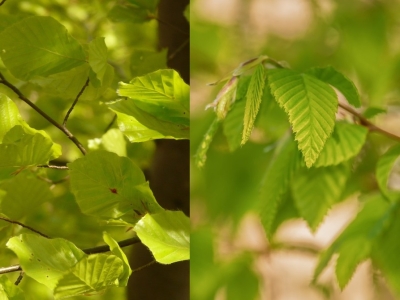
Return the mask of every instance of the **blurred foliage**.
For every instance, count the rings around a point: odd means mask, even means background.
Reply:
[[[400,1],[346,1],[342,0],[266,1],[222,1],[218,2],[194,0],[191,4],[191,128],[191,153],[193,158],[214,115],[211,111],[204,111],[205,106],[212,102],[221,86],[206,88],[206,84],[223,78],[240,63],[260,55],[266,55],[295,70],[302,71],[315,67],[333,66],[355,83],[361,98],[362,105],[359,111],[379,125],[398,118],[400,98],[400,42],[399,35]],[[216,293],[225,293],[230,286],[227,280],[221,279],[217,270],[221,264],[238,264],[233,260],[221,258],[218,245],[221,239],[219,231],[227,226],[233,236],[246,213],[257,209],[261,184],[264,174],[274,157],[273,152],[280,145],[279,140],[289,127],[286,115],[274,102],[262,103],[255,127],[248,143],[232,152],[232,141],[223,134],[237,129],[229,125],[229,118],[233,119],[237,107],[245,105],[238,95],[234,108],[216,134],[210,147],[205,168],[199,170],[192,161],[191,178],[192,223],[193,229],[192,284],[202,286],[192,290],[192,299],[214,299]],[[394,142],[381,134],[370,133],[360,153],[352,165],[352,179],[347,182],[341,198],[345,199],[355,193],[372,193],[378,188],[374,172],[379,158]],[[284,196],[272,228],[273,233],[284,221],[300,216],[291,197]],[[385,269],[394,290],[398,290],[397,276],[382,255],[376,255],[378,263]],[[387,253],[396,264],[400,261],[392,255],[398,246],[387,241]],[[252,296],[251,287],[248,294],[242,292],[242,299],[261,299]],[[393,127],[384,127],[398,135],[400,131]],[[200,265],[207,266],[208,272],[201,270]],[[226,299],[236,299],[227,292]],[[252,258],[257,258],[258,253],[251,253]],[[353,252],[360,244],[355,247],[348,245]],[[325,294],[333,294],[332,289]],[[340,118],[352,118],[346,115]]]

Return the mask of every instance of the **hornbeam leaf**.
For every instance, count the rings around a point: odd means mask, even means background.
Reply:
[[[135,226],[134,229],[141,240],[150,250],[158,262],[164,264],[168,264],[179,261],[190,259],[190,223],[189,218],[184,215],[182,211],[165,211],[155,214],[148,214],[141,219]]]
[[[75,196],[78,204],[83,213],[108,220],[116,220],[125,222],[127,224],[135,224],[141,217],[147,213],[155,213],[163,210],[156,201],[152,193],[141,169],[137,166],[127,157],[120,157],[114,153],[100,150],[88,153],[85,157],[80,158],[69,164],[71,180],[71,189]]]
[[[19,21],[4,29],[0,34],[0,55],[5,65],[14,76],[23,80],[29,80],[36,76],[41,76],[46,77],[53,74],[63,72],[86,63],[85,54],[81,45],[69,35],[65,27],[51,17],[33,16]]]
[[[347,165],[342,164],[335,166],[309,169],[305,168],[299,170],[293,177],[292,183],[291,185],[293,198],[300,214],[307,222],[311,229],[315,231],[318,226],[326,214],[328,210],[335,202],[339,201],[347,180],[349,173],[349,169]]]
[[[379,188],[384,196],[391,200],[392,194],[388,187],[388,181],[390,173],[395,162],[400,155],[400,145],[396,145],[388,150],[383,156],[381,156],[377,164],[376,171],[376,176]]]
[[[91,68],[95,74],[97,80],[91,80],[95,87],[100,87],[104,80],[107,69],[107,59],[108,57],[107,48],[103,37],[99,37],[91,41],[88,46],[89,48],[89,64]],[[100,82],[99,85],[95,83]]]
[[[311,167],[317,159],[324,146],[326,141],[331,134],[335,124],[335,116],[338,105],[337,96],[331,87],[325,83],[306,74],[301,74],[295,71],[287,69],[275,69],[269,71],[268,81],[272,92],[280,106],[284,108],[289,117],[299,148],[303,154],[307,167]]]
[[[137,77],[132,80],[127,84],[120,81],[118,91],[119,96],[123,96],[133,100],[136,106],[143,111],[154,116],[163,121],[188,126],[190,125],[189,118],[190,118],[189,107],[189,86],[186,84],[175,70],[167,69],[163,69],[143,76]]]
[[[23,234],[11,238],[7,243],[7,247],[11,250],[18,256],[19,262],[26,274],[30,277],[52,289],[56,286],[58,282],[68,270],[78,263],[81,259],[85,257],[85,253],[79,249],[72,243],[66,240],[60,238],[50,239],[45,238],[38,235],[28,234]]]
[[[220,122],[216,117],[211,124],[209,128],[203,138],[196,153],[195,158],[196,164],[198,168],[200,168],[204,167],[207,157],[207,153],[212,141],[214,136],[218,129],[221,123]]]
[[[121,259],[115,255],[101,254],[96,254],[94,255],[86,256],[70,269],[58,282],[54,290],[55,299],[60,299],[90,293],[98,293],[111,286],[118,286],[119,282],[118,278],[123,270],[123,263]]]
[[[244,127],[242,135],[242,139],[241,144],[244,145],[247,141],[250,136],[252,130],[254,126],[254,123],[258,113],[263,95],[264,88],[266,77],[266,72],[264,66],[260,63],[256,68],[251,78],[249,86],[246,95],[246,103],[244,119]]]
[[[272,226],[277,213],[278,206],[283,196],[289,189],[290,180],[294,172],[299,165],[300,157],[294,141],[290,137],[278,148],[267,169],[263,180],[260,201],[260,214],[262,223],[268,236],[271,237],[272,233]]]
[[[334,254],[338,252],[339,256],[336,266],[336,273],[340,287],[343,289],[351,278],[358,264],[370,256],[373,246],[388,226],[395,215],[394,213],[399,205],[391,204],[383,198],[379,193],[366,196],[364,205],[360,211],[354,219],[331,245],[328,249],[321,253],[318,264],[314,272],[314,283],[328,264]],[[382,252],[382,244],[379,242],[379,252]],[[386,249],[391,247],[383,247]]]
[[[333,165],[337,165],[357,155],[360,151],[365,142],[368,132],[368,130],[364,127],[359,125],[342,122],[337,122],[333,134],[327,139],[326,143],[317,160],[314,165],[316,167]]]
[[[330,66],[328,67],[323,67],[313,68],[307,71],[306,73],[315,77],[322,81],[323,81],[331,85],[340,91],[350,104],[356,107],[360,107],[361,105],[360,97],[356,88],[352,81],[351,81],[346,77],[335,69]]]

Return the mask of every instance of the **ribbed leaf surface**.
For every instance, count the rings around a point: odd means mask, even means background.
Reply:
[[[312,230],[316,230],[317,227],[323,219],[330,207],[339,200],[349,174],[349,168],[342,164],[340,165],[321,168],[314,168],[308,169],[304,168],[294,175],[291,187],[292,187],[292,194],[300,215],[305,219]]]
[[[299,148],[303,154],[307,167],[311,167],[318,157],[324,146],[326,141],[331,134],[333,130],[335,122],[335,116],[338,104],[337,97],[333,89],[325,83],[311,76],[287,69],[275,69],[269,71],[268,80],[273,94],[280,105],[289,116],[289,122],[291,123]]]
[[[263,65],[259,64],[256,68],[251,78],[249,86],[246,95],[246,104],[244,118],[244,127],[242,135],[242,139],[241,144],[244,145],[247,141],[250,136],[252,130],[254,126],[254,123],[258,113],[263,95],[264,88],[266,77],[266,71]]]
[[[333,133],[327,140],[324,148],[321,152],[314,166],[316,167],[325,166],[336,165],[348,160],[353,157],[357,155],[360,151],[365,142],[369,130],[364,127],[359,125],[346,123],[342,122],[337,122]]]
[[[400,145],[396,145],[388,150],[379,160],[377,164],[376,172],[376,176],[379,187],[381,191],[386,197],[390,198],[392,196],[388,187],[388,181],[390,173],[395,162],[400,155]]]

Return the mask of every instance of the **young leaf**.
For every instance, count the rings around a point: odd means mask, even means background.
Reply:
[[[83,251],[79,249],[72,243],[66,240],[60,238],[50,239],[45,238],[38,235],[28,234],[24,234],[11,238],[7,243],[7,247],[11,250],[18,256],[19,262],[26,274],[30,277],[52,289],[54,289],[58,282],[64,275],[64,273],[78,263],[78,262],[86,256]]]
[[[294,176],[291,186],[292,190],[292,195],[300,215],[305,219],[312,230],[315,231],[317,227],[323,219],[329,209],[335,202],[339,201],[350,171],[348,166],[341,164],[336,166],[309,169],[305,168],[300,169]]]
[[[130,274],[131,275],[132,271],[130,267],[128,259],[118,244],[107,232],[103,232],[103,239],[110,247],[110,249],[113,254],[121,259],[123,263],[123,271],[118,278],[120,287],[125,286],[127,285]]]
[[[382,108],[376,107],[368,107],[362,114],[365,118],[369,119],[373,118],[378,115],[383,113],[387,113],[387,110]]]
[[[256,118],[258,113],[263,95],[264,88],[266,76],[266,72],[264,66],[260,63],[256,68],[251,78],[249,86],[247,91],[246,98],[246,104],[244,118],[244,127],[242,135],[242,139],[241,144],[244,145],[247,141],[250,136]]]
[[[119,96],[127,97],[132,100],[137,107],[143,111],[157,118],[162,121],[178,124],[188,127],[190,124],[189,120],[190,116],[189,107],[189,86],[184,82],[176,71],[171,69],[164,69],[139,77],[135,78],[127,84],[120,81],[118,91]]]
[[[383,195],[389,199],[391,199],[392,196],[388,187],[388,181],[391,169],[392,169],[393,165],[398,157],[400,156],[400,145],[396,145],[388,150],[383,156],[381,156],[377,164],[376,171],[376,176],[378,184],[379,187]]]
[[[299,165],[300,157],[295,143],[290,137],[285,140],[281,147],[277,148],[274,156],[267,169],[263,180],[259,208],[261,220],[266,231],[268,237],[271,238],[272,232],[272,226],[276,216],[279,203],[282,199],[283,194],[289,189],[289,183],[294,171],[296,170]]]
[[[220,122],[217,117],[215,118],[204,136],[202,141],[196,153],[195,158],[196,163],[197,167],[201,168],[204,167],[207,157],[207,155],[206,155],[214,136],[218,129],[221,123]]]
[[[101,138],[97,138],[88,140],[88,145],[89,149],[93,150],[97,150],[102,149],[111,152],[113,152],[120,156],[127,156],[126,145],[126,141],[123,133],[118,129],[112,128],[105,133]]]
[[[218,120],[222,121],[226,118],[227,114],[231,108],[236,99],[236,94],[239,81],[239,76],[232,76],[229,80],[221,89],[212,103],[207,105],[205,109],[213,107],[216,113]]]
[[[108,56],[107,49],[103,36],[99,38],[96,38],[89,43],[89,64],[91,68],[95,74],[95,80],[91,80],[92,84],[96,87],[100,87],[103,83],[107,68],[107,60]]]
[[[23,80],[28,80],[33,78],[38,75],[45,77],[57,73],[63,72],[86,63],[85,54],[80,44],[68,34],[66,28],[57,21],[51,17],[37,16],[33,16],[17,22],[3,30],[0,34],[0,55],[5,65],[14,76]]]
[[[327,250],[322,253],[314,273],[314,280],[315,282],[329,262],[334,253],[338,253],[339,257],[336,266],[336,272],[341,289],[344,288],[350,279],[359,263],[370,256],[371,247],[373,243],[382,233],[387,227],[391,221],[396,206],[389,203],[379,194],[375,194],[368,196],[363,207],[352,222],[346,228]]]
[[[145,216],[135,225],[134,229],[142,242],[144,244],[148,247],[158,262],[164,264],[170,264],[177,261],[188,260],[190,257],[190,223],[189,218],[184,215],[181,211],[165,211],[155,214],[148,214]]]
[[[364,127],[359,125],[342,122],[337,122],[333,133],[327,140],[325,145],[318,158],[314,165],[316,167],[335,165],[339,164],[346,161],[355,156],[359,153],[365,142],[368,132],[368,130]]]
[[[89,293],[98,293],[110,286],[118,286],[119,283],[118,278],[123,270],[123,264],[121,259],[114,255],[102,254],[96,254],[94,255],[86,256],[70,269],[58,282],[54,290],[55,299],[61,299],[73,296],[81,295]]]
[[[289,120],[293,128],[299,148],[303,154],[307,167],[311,167],[317,159],[324,146],[326,141],[331,134],[335,124],[335,116],[337,109],[338,103],[336,95],[332,88],[325,83],[306,74],[300,74],[295,71],[287,69],[275,69],[269,71],[268,80],[271,90],[277,101],[284,109],[289,116]]]
[[[313,76],[318,79],[331,85],[340,91],[350,104],[356,107],[360,107],[361,103],[359,95],[357,89],[353,83],[349,79],[332,67],[328,66],[329,67],[323,67],[313,68],[307,71],[306,73]]]
[[[155,213],[163,210],[156,201],[142,172],[128,157],[120,157],[113,153],[100,150],[91,152],[84,157],[76,160],[68,165],[70,169],[71,183],[71,189],[75,196],[78,204],[83,213],[105,219],[111,219],[124,221],[128,224],[135,224],[141,217],[147,213]]]
[[[242,135],[243,131],[243,122],[246,102],[242,99],[238,99],[235,103],[227,116],[223,122],[223,132],[227,139],[228,144],[231,152],[235,151],[241,144]]]

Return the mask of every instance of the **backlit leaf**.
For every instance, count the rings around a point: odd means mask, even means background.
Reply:
[[[301,74],[295,71],[286,69],[274,69],[269,71],[268,80],[271,90],[277,101],[289,116],[289,120],[294,132],[299,148],[303,154],[307,167],[311,167],[317,159],[324,146],[326,141],[333,131],[338,103],[336,95],[332,88],[325,83],[306,74]]]
[[[96,75],[96,79],[101,83],[95,84],[96,81],[92,81],[95,87],[100,87],[103,83],[107,68],[107,60],[108,56],[107,49],[104,38],[100,37],[93,40],[88,44],[89,50],[89,64],[91,68]]]
[[[396,145],[391,148],[382,156],[380,158],[377,164],[376,171],[376,176],[379,187],[381,191],[384,195],[390,199],[392,197],[390,191],[388,187],[388,181],[390,173],[395,162],[400,155],[400,145]]]

